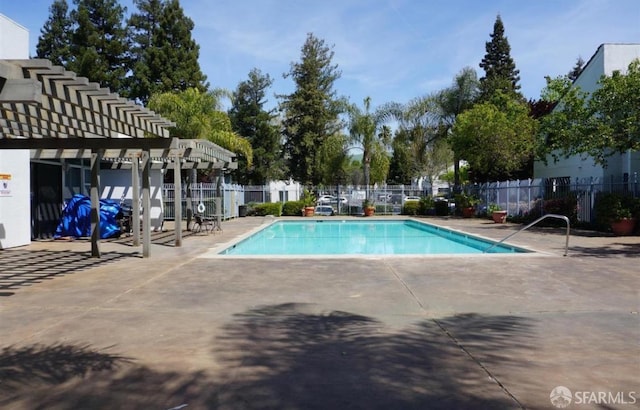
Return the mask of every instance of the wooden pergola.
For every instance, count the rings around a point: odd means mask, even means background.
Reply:
[[[99,174],[101,160],[108,159],[120,166],[131,167],[133,192],[139,192],[140,182],[142,186],[142,204],[138,195],[133,195],[134,246],[139,244],[140,204],[143,210],[142,228],[144,257],[150,256],[150,212],[145,211],[150,209],[150,181],[149,174],[152,164],[160,163],[165,169],[172,163],[176,177],[175,220],[180,221],[182,216],[180,192],[180,168],[220,169],[237,167],[234,154],[208,141],[170,139],[168,128],[175,126],[171,121],[88,80],[58,66],[53,66],[48,60],[31,59],[27,60],[0,60],[0,149],[28,149],[34,159],[90,158],[91,176],[91,256],[100,258],[99,241]],[[181,247],[182,240],[181,223],[176,223],[175,244]],[[142,181],[138,180],[138,170],[142,167]]]

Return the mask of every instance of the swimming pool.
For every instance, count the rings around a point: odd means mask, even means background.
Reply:
[[[317,219],[310,221],[277,221],[245,239],[219,252],[222,255],[272,255],[276,256],[299,255],[397,255],[481,254],[494,243],[493,241],[414,220],[327,220]],[[487,253],[522,253],[530,251],[517,247],[501,244],[490,249]]]

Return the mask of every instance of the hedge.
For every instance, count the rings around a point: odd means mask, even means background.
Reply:
[[[302,215],[302,211],[301,211],[304,207],[303,201],[287,201],[286,203],[285,201],[282,211],[282,215],[285,216],[300,216]]]
[[[278,202],[274,203],[263,203],[255,204],[253,207],[256,216],[267,216],[265,215],[281,216],[282,212],[282,204]]]
[[[405,202],[405,203],[402,209],[402,214],[404,215],[408,215],[415,216],[421,214],[422,209],[421,203],[417,201],[411,201],[409,202]]]

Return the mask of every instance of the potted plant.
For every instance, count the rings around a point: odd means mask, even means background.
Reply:
[[[464,218],[470,218],[474,216],[476,211],[475,207],[480,203],[479,199],[473,195],[468,195],[464,193],[460,193],[455,196],[456,206],[461,212]]]
[[[636,215],[640,209],[639,201],[628,195],[624,195],[612,193],[606,193],[599,196],[596,206],[596,220],[602,225],[608,225],[613,233],[618,236],[625,236],[633,233],[636,223]]]
[[[365,199],[363,202],[363,207],[364,215],[368,217],[374,215],[375,211],[375,207],[373,203],[368,199]]]
[[[311,217],[315,215],[315,211],[316,199],[312,192],[308,189],[304,189],[301,199],[303,206],[303,216],[307,217]]]
[[[507,211],[506,210],[502,210],[500,206],[496,204],[490,204],[488,208],[488,215],[491,215],[491,217],[495,223],[504,223],[506,220],[507,215]]]

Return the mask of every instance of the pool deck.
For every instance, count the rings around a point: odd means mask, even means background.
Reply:
[[[224,233],[188,235],[180,248],[172,246],[172,231],[154,234],[150,258],[141,258],[141,248],[131,246],[129,239],[101,242],[103,259],[90,259],[88,241],[44,241],[0,252],[0,409],[453,409],[552,408],[550,393],[558,385],[573,391],[573,408],[639,408],[640,399],[640,237],[614,237],[576,230],[571,237],[568,257],[563,257],[563,228],[527,230],[508,242],[541,251],[535,254],[393,258],[297,258],[245,259],[212,257],[210,249],[226,244],[267,222],[269,218],[248,217],[223,222]],[[496,224],[484,219],[430,218],[426,221],[498,240],[520,227],[512,224]]]

